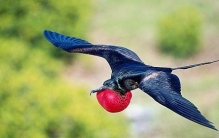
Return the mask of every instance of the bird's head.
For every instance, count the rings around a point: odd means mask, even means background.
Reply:
[[[138,82],[132,79],[108,79],[110,80],[106,80],[103,84],[104,87],[105,85],[105,87],[118,92],[122,95],[125,95],[127,92],[138,88]]]

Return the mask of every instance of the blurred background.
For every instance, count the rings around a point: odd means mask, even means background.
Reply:
[[[219,58],[219,0],[168,0],[164,1],[160,0],[122,0],[112,1],[108,0],[66,1],[61,2],[54,0],[33,0],[29,1],[23,0],[18,1],[6,0],[0,0],[0,92],[0,138],[7,138],[81,138],[114,138],[119,137],[142,138],[192,138],[196,137],[203,138],[209,137],[214,138],[218,137],[218,132],[196,124],[183,118],[160,105],[147,95],[139,90],[134,90],[131,104],[125,111],[116,114],[108,113],[98,104],[95,94],[89,96],[90,90],[100,87],[104,81],[110,77],[111,70],[104,59],[87,55],[77,54],[70,54],[54,47],[44,38],[42,33],[46,29],[81,38],[95,44],[109,44],[123,46],[135,51],[144,62],[149,65],[174,67],[214,60]],[[213,122],[215,126],[219,129],[219,63],[186,70],[173,71],[181,80],[183,96],[194,103],[206,118]]]

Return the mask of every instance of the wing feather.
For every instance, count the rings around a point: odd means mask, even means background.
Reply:
[[[183,97],[182,96],[180,92],[180,83],[178,77],[173,74],[168,73],[159,71],[160,72],[152,71],[147,71],[146,74],[142,80],[139,85],[139,88],[145,92],[149,95],[155,100],[162,105],[168,108],[178,114],[192,121],[197,123],[215,130],[217,130],[211,123],[211,122],[206,119],[197,108],[195,105]]]
[[[113,69],[120,65],[124,63],[130,62],[134,62],[143,63],[137,55],[132,51],[126,48],[117,46],[99,45],[94,45],[84,40],[78,38],[67,36],[54,32],[46,30],[45,29],[44,34],[45,38],[54,45],[68,52],[83,53],[98,56],[105,58],[108,62],[111,68]]]

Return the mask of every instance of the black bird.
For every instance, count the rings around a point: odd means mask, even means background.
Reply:
[[[126,94],[127,92],[138,88],[140,89],[152,97],[154,100],[178,114],[184,117],[201,125],[208,127],[212,129],[217,130],[212,124],[212,123],[205,118],[200,112],[195,105],[186,99],[181,95],[181,88],[179,79],[176,75],[172,74],[172,70],[183,69],[187,69],[198,66],[214,63],[219,61],[219,60],[186,66],[174,68],[164,67],[156,67],[144,64],[138,56],[132,51],[126,48],[117,46],[105,45],[94,45],[84,40],[78,38],[67,36],[51,31],[45,30],[44,33],[45,38],[54,45],[68,52],[73,53],[81,53],[93,55],[102,57],[106,59],[110,66],[112,71],[111,78],[103,83],[103,86],[90,92],[93,93],[101,91],[105,89],[109,89],[118,92],[122,95]]]

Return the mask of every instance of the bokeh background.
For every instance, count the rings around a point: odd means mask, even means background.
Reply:
[[[203,138],[215,138],[219,136],[218,132],[198,125],[179,116],[158,104],[140,90],[134,90],[131,104],[125,111],[116,114],[108,113],[98,104],[95,94],[89,96],[89,91],[102,85],[102,82],[110,77],[110,68],[104,59],[87,55],[75,54],[70,54],[57,49],[45,40],[42,33],[46,29],[85,39],[92,43],[99,44],[108,44],[124,46],[136,52],[145,63],[155,66],[166,66],[174,67],[218,59],[219,55],[219,1],[215,0],[163,0],[119,0],[115,1],[105,0],[89,0],[85,1],[77,0],[72,1],[40,0],[21,0],[17,1],[7,0],[0,0],[0,125],[0,138],[7,138],[83,138],[87,137],[102,138],[126,137],[135,138],[175,138],[192,138],[196,137]],[[206,118],[213,122],[215,126],[219,129],[219,63],[213,64],[188,70],[174,71],[180,78],[182,86],[182,94],[196,105]]]

